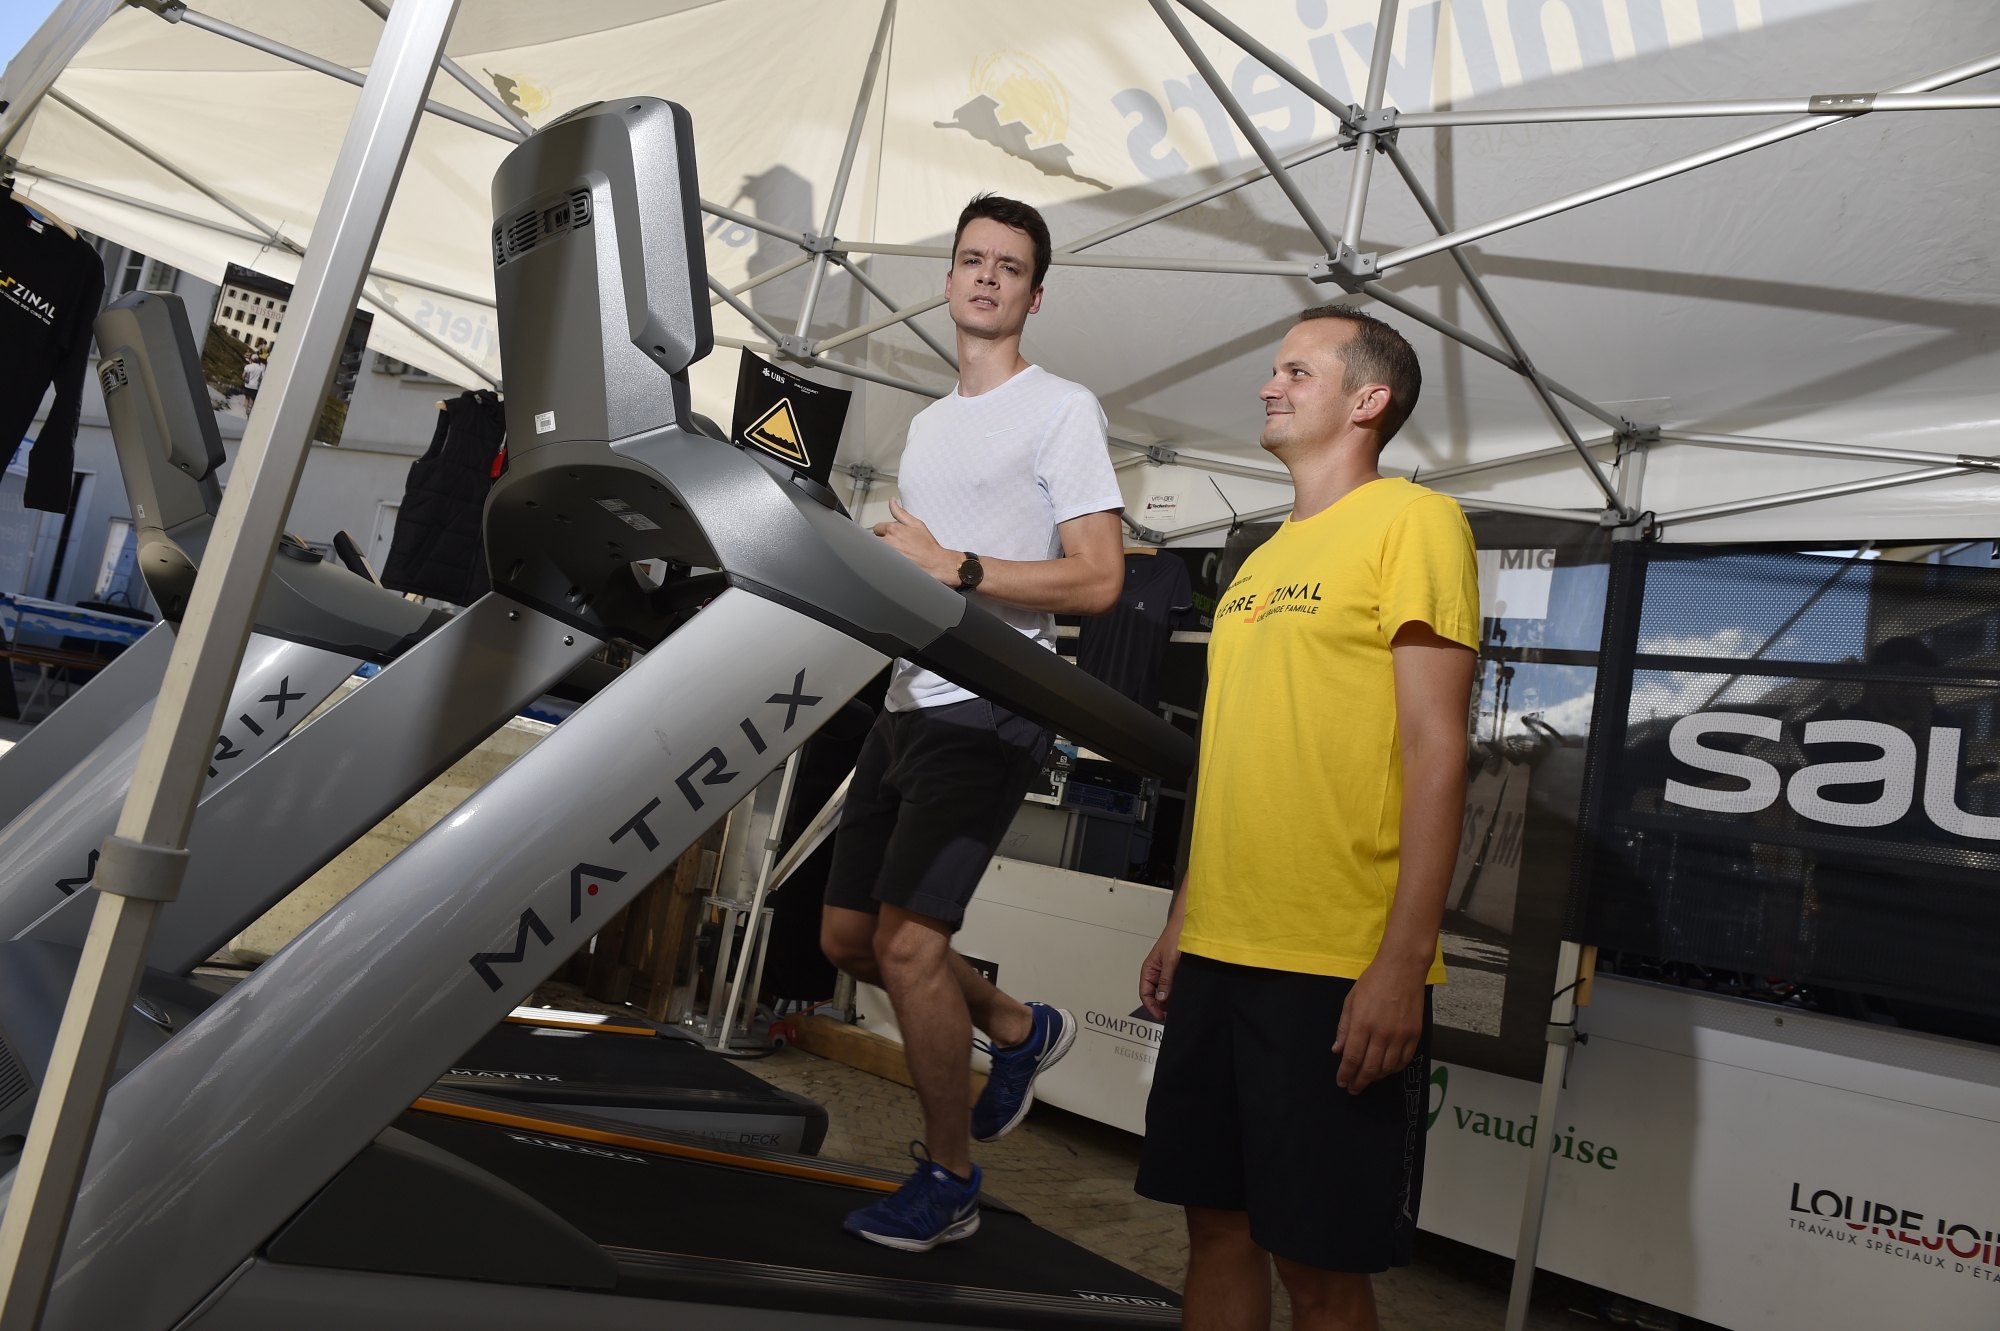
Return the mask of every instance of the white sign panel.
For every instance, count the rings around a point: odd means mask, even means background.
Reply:
[[[1477,556],[1482,618],[1546,619],[1556,553],[1554,548],[1479,550]]]
[[[1045,1002],[1071,1010],[1080,1024],[1072,1052],[1035,1083],[1037,1099],[1129,1131],[1141,1133],[1161,1027],[1138,1007],[1138,970],[1164,926],[1173,895],[1168,890],[996,857],[969,906],[964,926],[952,943],[961,954],[996,967],[998,985],[1017,1000]],[[866,1028],[899,1040],[887,995],[863,985],[857,1002]]]
[[[1579,1024],[1592,1038],[1575,1052],[1556,1124],[1537,1122],[1535,1085],[1456,1066],[1434,1068],[1422,1227],[1496,1252],[1512,1253],[1531,1149],[1555,1150],[1540,1266],[1737,1331],[1791,1331],[1799,1327],[1923,1326],[1930,1331],[1988,1331],[2000,1323],[2000,1205],[1993,1200],[1995,1126],[2000,1123],[2000,1051],[1675,989],[1602,979]]]

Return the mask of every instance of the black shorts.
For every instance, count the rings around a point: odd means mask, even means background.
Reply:
[[[1387,1076],[1353,1097],[1335,1083],[1340,1059],[1330,1052],[1351,980],[1237,965],[1185,954],[1176,973],[1146,1114],[1146,1132],[1135,1190],[1150,1199],[1177,1205],[1248,1212],[1252,1239],[1268,1252],[1318,1269],[1370,1273],[1410,1263],[1422,1186],[1431,1038],[1431,997],[1427,990],[1424,1029],[1416,1059],[1399,1075]]]
[[[974,699],[941,706],[880,714],[863,745],[844,804],[825,894],[825,904],[873,913],[886,902],[959,928],[967,905],[1046,756],[1051,738],[1044,728],[984,700]]]

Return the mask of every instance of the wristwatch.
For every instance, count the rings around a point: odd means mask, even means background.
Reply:
[[[973,590],[983,581],[984,570],[978,556],[970,551],[966,551],[965,557],[958,570],[958,588],[963,591]]]

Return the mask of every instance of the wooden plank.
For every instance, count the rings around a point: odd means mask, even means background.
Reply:
[[[798,1031],[798,1046],[806,1051],[910,1087],[914,1086],[903,1045],[883,1036],[828,1017],[808,1015],[792,1020]],[[975,1101],[986,1082],[986,1074],[969,1070],[970,1090]]]

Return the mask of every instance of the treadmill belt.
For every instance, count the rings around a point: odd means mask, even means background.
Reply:
[[[630,1084],[667,1083],[681,1089],[726,1092],[745,1098],[782,1102],[783,1098],[769,1084],[694,1041],[668,1036],[649,1038],[584,1031],[554,1030],[505,1022],[491,1030],[453,1064],[453,1073],[518,1078],[523,1074],[533,1074],[566,1083]]]
[[[938,1319],[968,1324],[1020,1326],[1179,1325],[1178,1301],[1171,1291],[1071,1243],[1008,1209],[983,1208],[979,1233],[927,1253],[908,1253],[865,1242],[840,1229],[847,1212],[880,1199],[881,1192],[580,1141],[507,1127],[410,1111],[395,1125],[512,1183],[612,1251],[620,1266],[618,1293],[640,1296],[900,1319]]]

